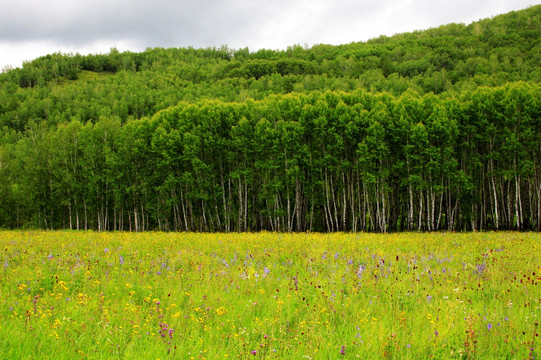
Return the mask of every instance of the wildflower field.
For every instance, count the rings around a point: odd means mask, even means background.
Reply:
[[[539,342],[541,304],[541,233],[335,234],[273,234],[125,233],[0,231],[1,264],[0,285],[0,358],[5,359],[133,359],[216,359],[229,358],[254,359],[453,358],[511,358],[524,359],[541,357]]]

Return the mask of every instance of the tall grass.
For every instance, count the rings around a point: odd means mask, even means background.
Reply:
[[[321,359],[384,358],[400,359],[441,358],[539,358],[539,318],[541,314],[541,233],[400,234],[213,234],[55,232],[0,231],[1,268],[0,279],[0,358],[5,359],[88,359],[130,358],[161,359],[211,359],[234,358],[246,359],[303,358]]]

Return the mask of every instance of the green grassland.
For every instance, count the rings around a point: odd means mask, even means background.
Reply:
[[[539,318],[541,314],[541,233],[495,233],[311,234],[248,233],[244,234],[51,232],[29,231],[0,231],[1,268],[0,277],[0,358],[5,359],[108,359],[112,358],[179,359],[304,359],[393,358],[397,359],[502,358],[539,358]]]

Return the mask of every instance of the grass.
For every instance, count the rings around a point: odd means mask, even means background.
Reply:
[[[0,247],[4,257],[0,277],[0,355],[6,359],[111,359],[221,359],[225,358],[256,359],[339,359],[502,358],[539,358],[539,318],[541,314],[541,233],[528,233],[348,234],[218,234],[61,232],[0,231]]]
[[[99,72],[95,72],[86,70],[82,70],[78,75],[78,79],[76,80],[84,81],[88,81],[95,80],[111,76],[112,76],[116,73],[112,72],[105,71]]]

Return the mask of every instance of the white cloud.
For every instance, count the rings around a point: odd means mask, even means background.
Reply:
[[[202,47],[228,45],[233,48],[249,47],[252,51],[261,48],[282,49],[295,44],[340,44],[366,40],[379,36],[424,29],[452,22],[469,22],[533,5],[532,0],[411,0],[203,0],[155,0],[151,2],[144,0],[50,0],[18,0],[3,4],[0,14],[0,69],[7,64],[20,67],[23,60],[28,60],[57,51],[87,53],[106,52],[115,45],[119,50],[141,51],[147,47]]]

